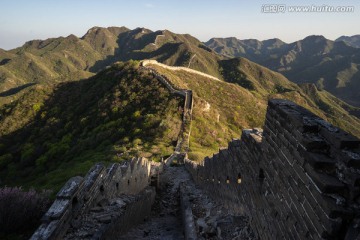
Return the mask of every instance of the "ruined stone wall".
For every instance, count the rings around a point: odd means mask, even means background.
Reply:
[[[209,78],[216,81],[223,81],[211,75],[189,68],[185,67],[173,66],[171,66],[164,64],[157,62],[159,61],[153,60],[143,60],[142,62],[142,66],[151,65],[157,65],[163,67],[163,68],[175,71],[180,71],[180,70],[199,75]]]
[[[71,220],[85,213],[102,201],[109,199],[113,199],[124,194],[137,194],[148,186],[151,180],[151,176],[156,174],[162,167],[161,163],[152,167],[150,162],[143,158],[135,158],[121,164],[115,163],[107,168],[102,164],[97,164],[89,171],[85,177],[74,177],[69,180],[58,193],[54,202],[42,219],[42,224],[33,235],[31,239],[62,239],[68,228]]]
[[[135,199],[130,200],[126,205],[123,210],[119,217],[115,219],[98,231],[92,239],[116,240],[121,235],[125,233],[130,229],[135,226],[144,222],[144,216],[150,216],[151,208],[154,202],[156,193],[154,187],[148,187],[143,191],[139,194],[137,194]],[[118,209],[117,212],[121,212],[123,209]],[[69,239],[74,239],[73,237]]]
[[[168,160],[167,163],[171,165],[173,158],[177,156],[180,152],[184,152],[188,151],[191,128],[192,113],[193,105],[193,99],[192,90],[183,89],[176,85],[171,82],[166,76],[159,73],[154,69],[150,67],[146,67],[146,65],[151,64],[157,63],[157,60],[145,60],[141,62],[141,67],[140,69],[149,71],[155,78],[165,85],[168,90],[173,94],[177,94],[184,97],[184,106],[183,119],[179,135],[175,149],[175,151]],[[159,64],[162,65],[164,64]],[[163,65],[166,66],[168,65]]]
[[[360,178],[360,159],[359,148],[360,140],[326,122],[303,108],[289,101],[283,100],[270,100],[263,133],[261,129],[244,130],[241,139],[231,141],[227,149],[221,150],[211,158],[206,158],[200,165],[187,160],[185,164],[196,182],[208,191],[210,195],[237,213],[243,213],[249,216],[253,228],[260,239],[354,239],[359,236],[358,221],[360,210],[359,188]]]

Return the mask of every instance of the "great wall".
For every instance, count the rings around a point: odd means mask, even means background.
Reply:
[[[43,218],[42,224],[30,239],[148,239],[255,239],[360,239],[360,140],[337,128],[303,108],[290,101],[277,99],[269,100],[265,124],[262,129],[249,129],[242,132],[241,139],[235,139],[229,143],[228,147],[198,163],[188,160],[186,154],[189,144],[190,128],[184,127],[191,125],[192,101],[192,90],[181,89],[171,83],[171,81],[151,68],[151,64],[163,65],[152,60],[142,61],[141,71],[148,71],[161,82],[173,93],[184,97],[184,111],[182,127],[174,154],[161,163],[154,163],[144,159],[133,159],[122,164],[114,164],[107,168],[100,164],[93,167],[85,177],[75,177],[69,180],[59,192],[55,201]],[[164,190],[158,185],[171,183],[167,196],[173,196],[171,201],[162,199],[160,203],[166,216],[182,214],[181,226],[169,228],[173,223],[166,218],[163,222],[159,221],[162,212],[154,217],[150,212],[158,195],[162,195]],[[151,222],[160,222],[159,227],[170,233],[164,236],[159,230],[152,230],[163,237],[152,236],[150,230],[142,230],[148,227],[155,228]],[[208,75],[181,67],[171,67],[164,65],[167,69],[190,71],[197,74]],[[183,165],[171,168],[171,162],[175,160]],[[175,211],[177,201],[181,202],[180,207],[181,211]],[[236,230],[236,234],[227,232],[228,229]]]
[[[156,65],[169,70],[176,71],[184,71],[195,74],[200,75],[213,80],[218,81],[223,81],[211,75],[189,68],[185,67],[173,66],[171,66],[164,64],[157,62],[159,61],[153,60],[143,60],[142,62],[142,66],[152,65]]]
[[[234,140],[230,142],[228,148],[221,150],[211,158],[207,158],[198,164],[186,159],[186,167],[193,177],[194,181],[207,191],[214,198],[236,212],[243,213],[250,216],[251,225],[257,236],[261,239],[356,239],[359,235],[359,201],[360,159],[359,148],[360,140],[331,125],[303,108],[287,100],[269,100],[264,130],[258,129],[244,130],[241,140]]]

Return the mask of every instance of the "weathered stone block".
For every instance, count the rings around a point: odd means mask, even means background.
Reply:
[[[87,174],[84,178],[84,189],[85,191],[89,191],[99,179],[100,178],[102,178],[105,174],[105,168],[103,164],[96,164]]]
[[[321,238],[323,238],[325,235],[326,237],[326,230],[319,220],[319,219],[315,212],[311,206],[306,200],[301,206],[305,214],[308,218],[308,220],[315,229],[314,229],[316,233]]]
[[[342,150],[339,154],[339,160],[343,161],[349,167],[353,167],[359,169],[360,167],[360,150]]]
[[[329,146],[325,140],[318,134],[314,133],[307,133],[303,134],[303,137],[300,142],[301,142],[306,149],[307,151],[316,152],[327,152],[329,148]]]
[[[328,175],[317,172],[313,169],[310,165],[306,164],[305,167],[307,173],[311,179],[316,185],[320,190],[321,192],[326,193],[337,193],[341,195],[346,195],[346,190],[345,185],[336,178]]]
[[[59,229],[58,230],[59,224],[59,222],[57,221],[53,221],[48,224],[42,224],[31,237],[30,240],[39,240],[52,239],[56,239],[56,234]]]
[[[66,183],[57,194],[57,198],[64,198],[69,199],[73,197],[79,190],[83,183],[83,178],[79,176],[75,177],[74,177],[67,181]]]
[[[42,221],[57,220],[61,218],[69,209],[71,206],[71,201],[68,199],[56,199],[54,202],[45,214],[42,219]]]
[[[350,149],[358,148],[360,145],[360,140],[348,133],[347,133],[340,129],[334,127],[330,124],[322,120],[322,129],[321,127],[320,133],[325,139],[336,147],[336,148],[343,149],[345,148]]]
[[[302,153],[305,159],[306,163],[307,163],[315,169],[319,170],[323,170],[321,169],[328,171],[335,168],[336,161],[333,159],[324,154],[320,153],[315,153],[304,151]]]
[[[309,132],[316,133],[320,131],[320,127],[316,120],[313,117],[309,116],[302,116],[303,123],[302,127],[302,131],[305,132]]]

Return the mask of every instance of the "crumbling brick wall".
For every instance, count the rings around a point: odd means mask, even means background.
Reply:
[[[69,180],[58,193],[54,202],[42,219],[42,224],[33,235],[31,239],[62,239],[68,228],[71,220],[84,213],[103,200],[108,199],[112,199],[123,194],[138,194],[149,185],[152,174],[156,175],[158,170],[159,172],[162,166],[151,166],[151,162],[143,158],[135,158],[121,164],[115,163],[107,168],[102,164],[97,164],[89,171],[85,177],[74,177]],[[128,211],[127,216],[133,216]],[[142,203],[134,203],[140,206]]]
[[[228,148],[221,150],[211,158],[206,158],[199,165],[190,161],[186,161],[186,166],[197,183],[207,190],[209,194],[235,212],[246,214],[250,217],[252,226],[259,237],[265,239],[355,239],[359,232],[357,225],[360,210],[359,205],[360,159],[359,148],[360,140],[328,123],[305,109],[289,101],[283,100],[269,100],[264,131],[258,129],[244,130],[241,139],[230,142]]]

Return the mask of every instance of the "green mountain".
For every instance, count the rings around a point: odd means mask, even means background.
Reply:
[[[204,44],[216,52],[222,55],[226,56],[230,58],[237,57],[241,57],[246,54],[249,59],[256,60],[260,60],[260,59],[264,53],[271,54],[275,50],[287,44],[278,39],[272,39],[261,41],[254,39],[239,40],[234,37],[228,38],[213,38]]]
[[[287,44],[277,39],[273,39],[264,41],[252,40],[239,40],[234,38],[214,39],[209,40],[206,45],[218,53],[228,57],[245,57],[255,62],[281,73],[295,83],[314,83],[320,90],[324,89],[350,104],[360,107],[360,82],[358,81],[360,74],[359,70],[360,66],[360,49],[352,47],[342,41],[335,42],[327,39],[321,36],[310,36],[302,40],[293,43]]]
[[[354,35],[352,36],[342,36],[336,39],[335,41],[343,41],[349,45],[353,47],[360,48],[360,35]]]
[[[327,120],[359,137],[360,135],[360,120],[348,113],[359,114],[359,109],[349,105],[325,91],[319,91],[314,84],[306,84],[298,85],[290,81],[282,75],[269,69],[243,58],[232,59],[219,61],[220,68],[224,81],[211,79],[192,72],[180,70],[175,71],[159,65],[150,65],[173,82],[173,84],[185,89],[192,89],[194,101],[193,116],[191,132],[189,158],[195,160],[200,160],[205,156],[211,155],[221,147],[226,146],[229,140],[233,138],[238,138],[242,129],[257,127],[263,127],[268,99],[273,98],[282,98],[294,101]]]
[[[334,124],[360,137],[360,120],[353,116],[360,116],[359,108],[353,107],[313,84],[295,84],[279,73],[243,58],[230,58],[219,55],[190,35],[175,34],[167,30],[155,32],[141,28],[131,30],[123,28],[91,28],[81,39],[71,35],[64,38],[31,41],[19,48],[8,51],[0,50],[0,89],[0,184],[31,186],[57,190],[71,176],[84,174],[93,163],[101,161],[108,162],[120,161],[135,156],[142,156],[155,160],[159,160],[173,152],[181,126],[183,99],[174,96],[147,71],[138,67],[139,62],[132,60],[153,59],[171,66],[183,66],[187,68],[171,68],[159,64],[148,65],[168,78],[174,85],[193,91],[194,104],[191,128],[189,156],[195,161],[216,152],[233,138],[237,138],[244,128],[263,126],[268,98],[282,98],[291,99]],[[251,41],[254,57],[261,49],[271,52],[288,45],[275,39],[264,42]],[[190,69],[194,69],[215,76],[211,78]],[[341,43],[345,50],[350,47]],[[314,53],[308,52],[309,57]]]
[[[24,89],[25,93],[17,100],[0,108],[0,183],[10,185],[34,186],[50,189],[59,189],[69,177],[86,173],[94,163],[99,162],[121,161],[136,156],[142,156],[151,159],[158,160],[172,153],[178,136],[181,123],[181,112],[178,108],[183,106],[183,100],[173,95],[149,73],[138,70],[138,63],[134,62],[116,64],[92,77],[85,80],[62,83],[50,86],[37,85]]]
[[[210,50],[201,42],[188,34],[175,34],[167,30],[154,32],[150,30],[142,28],[131,30],[124,27],[111,27],[107,28],[93,27],[81,39],[73,35],[66,37],[53,38],[45,40],[35,40],[27,42],[21,47],[8,51],[0,50],[0,103],[9,102],[15,99],[16,93],[25,88],[30,84],[63,82],[65,81],[78,80],[92,76],[102,69],[118,61],[139,60],[151,58],[170,65],[185,66],[193,68],[214,75],[218,75],[217,69],[218,65],[217,60],[222,58]]]

